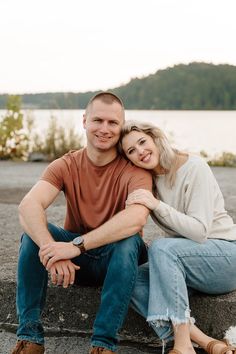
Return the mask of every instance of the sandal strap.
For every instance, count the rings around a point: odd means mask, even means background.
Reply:
[[[171,349],[168,354],[182,354],[179,350],[175,349]]]
[[[224,344],[225,346],[220,352],[219,354],[226,354],[228,350],[229,351],[233,351],[231,352],[235,353],[236,348],[229,344],[228,340],[224,339],[225,340],[214,340],[208,343],[206,350],[208,354],[212,354],[214,353],[214,349],[215,345],[220,344]]]

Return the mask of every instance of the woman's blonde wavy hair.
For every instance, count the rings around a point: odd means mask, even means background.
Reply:
[[[120,138],[119,143],[119,151],[127,158],[123,150],[122,145],[122,139],[132,131],[142,132],[152,137],[157,147],[160,154],[160,160],[159,162],[161,167],[166,171],[167,181],[171,188],[174,184],[176,176],[178,158],[181,153],[177,150],[171,147],[170,143],[168,139],[162,130],[151,123],[148,123],[131,120],[127,120],[122,129]]]

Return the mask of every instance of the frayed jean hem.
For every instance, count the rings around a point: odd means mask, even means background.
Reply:
[[[162,327],[170,325],[170,321],[172,325],[188,324],[188,323],[192,325],[195,323],[195,319],[189,315],[191,311],[188,306],[185,310],[183,319],[181,319],[177,317],[169,315],[169,311],[168,307],[165,315],[149,315],[147,318],[147,322],[156,327]]]
[[[117,349],[117,346],[115,345],[110,345],[100,341],[92,341],[91,343],[91,347],[100,347],[104,348],[108,350],[114,351],[114,353]]]
[[[163,327],[167,326],[171,323],[173,325],[187,324],[188,323],[192,325],[195,323],[195,319],[192,317],[187,317],[183,319],[179,319],[173,316],[165,316],[167,315],[161,316],[154,315],[152,316],[148,316],[147,321],[147,322],[153,326],[158,327]]]
[[[171,341],[173,341],[174,337],[173,330],[173,326],[177,326],[181,324],[188,324],[192,325],[195,323],[195,319],[191,317],[190,316],[190,310],[186,309],[185,313],[185,317],[182,319],[178,318],[174,316],[169,316],[167,311],[167,315],[156,315],[148,316],[147,321],[149,324],[157,334],[158,336],[162,341],[163,345]]]

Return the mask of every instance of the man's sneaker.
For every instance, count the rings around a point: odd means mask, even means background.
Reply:
[[[45,349],[43,345],[41,345],[24,340],[19,340],[17,343],[15,348],[13,349],[12,354],[43,354],[45,351]]]
[[[92,347],[89,352],[89,354],[116,354],[116,353],[112,351],[102,347]]]

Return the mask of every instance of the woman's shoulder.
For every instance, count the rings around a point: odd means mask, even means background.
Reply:
[[[196,154],[190,153],[189,156],[188,160],[191,165],[193,166],[197,165],[195,166],[206,166],[206,165],[208,166],[207,162],[200,156]]]
[[[201,157],[197,155],[193,154],[189,154],[189,157],[186,163],[186,171],[192,174],[206,174],[210,173],[211,175],[211,170],[207,162]]]

